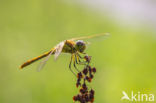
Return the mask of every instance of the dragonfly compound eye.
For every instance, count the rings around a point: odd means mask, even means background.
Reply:
[[[85,48],[86,50],[86,46],[84,42],[85,41],[79,40],[76,42],[76,44],[75,48],[80,52],[82,52],[80,53],[84,52]]]

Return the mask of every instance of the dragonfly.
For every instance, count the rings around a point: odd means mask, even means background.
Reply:
[[[54,55],[54,59],[56,60],[62,52],[63,53],[67,53],[71,54],[71,57],[69,65],[69,69],[74,73],[71,68],[72,62],[73,60],[73,64],[76,69],[76,64],[80,63],[82,58],[81,55],[81,54],[85,54],[85,52],[84,52],[86,48],[89,43],[84,41],[84,40],[88,39],[99,38],[106,37],[110,34],[108,33],[103,33],[99,34],[96,34],[88,36],[84,36],[70,39],[66,40],[63,41],[58,44],[47,52],[46,52],[41,55],[27,61],[23,63],[20,67],[20,69],[22,69],[27,66],[43,58],[46,58],[42,61],[41,62],[38,67],[38,71],[40,71],[44,66],[48,60],[51,56],[52,55]]]

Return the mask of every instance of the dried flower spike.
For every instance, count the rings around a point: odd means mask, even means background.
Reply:
[[[91,59],[91,56],[86,56],[83,58],[87,61],[86,62],[90,63]]]
[[[82,78],[83,77],[81,72],[80,71],[77,75],[78,78]]]
[[[92,70],[95,74],[96,72],[96,68],[94,68],[96,67],[92,68]]]
[[[83,70],[83,74],[86,75],[87,75],[88,71],[88,69],[86,68]]]
[[[86,56],[84,57],[87,63],[88,61],[88,64],[85,64],[84,69],[80,72],[77,74],[77,80],[76,87],[80,87],[79,94],[73,97],[73,100],[76,101],[80,102],[81,103],[93,103],[94,101],[94,91],[92,88],[90,91],[86,84],[86,82],[90,83],[91,82],[93,78],[95,73],[96,73],[96,68],[94,67],[95,68],[91,68],[90,64],[89,64],[91,60],[91,56]],[[82,86],[81,84],[82,82]]]

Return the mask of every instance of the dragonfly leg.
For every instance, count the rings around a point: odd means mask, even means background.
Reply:
[[[73,61],[75,69],[79,72],[81,72],[77,69],[76,65],[76,61],[78,60],[75,59],[78,59],[74,57],[77,57],[75,55],[77,54],[73,54],[74,56],[73,57]]]
[[[81,53],[84,54],[88,54],[86,53]]]
[[[86,65],[88,63],[85,61],[81,62],[80,61],[79,65]]]
[[[79,64],[81,61],[79,56],[78,55],[80,54],[77,53],[75,54],[78,62],[77,64]]]
[[[79,63],[78,63],[79,65],[86,65],[87,62],[86,61],[80,61],[85,58],[82,58],[79,53],[76,53],[77,59],[78,59]],[[81,59],[81,60],[80,60]]]
[[[78,63],[78,59],[76,53],[75,55],[75,61],[77,65]]]
[[[82,59],[81,55],[78,53],[76,53],[79,58]]]
[[[69,66],[70,71],[76,76],[76,75],[73,71],[71,67],[71,65],[73,58],[73,54],[72,54]]]

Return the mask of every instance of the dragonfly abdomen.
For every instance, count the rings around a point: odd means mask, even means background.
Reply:
[[[39,56],[27,61],[20,66],[20,70],[21,69],[31,64],[36,61],[41,59],[47,56],[49,56],[47,55],[51,53],[51,51],[50,51],[48,52],[47,52]],[[52,54],[54,54],[53,52]]]

